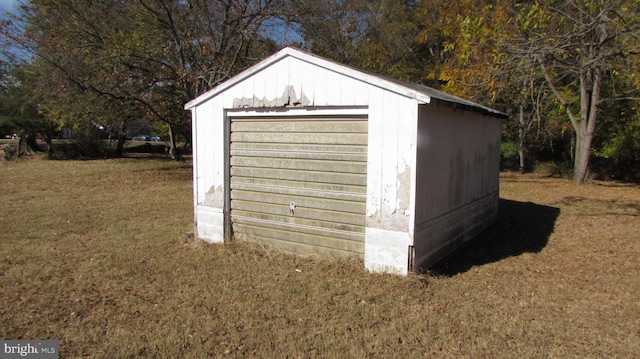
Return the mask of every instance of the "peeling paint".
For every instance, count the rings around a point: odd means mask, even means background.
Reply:
[[[396,208],[401,210],[401,212],[408,212],[408,208],[410,207],[411,187],[411,167],[405,164],[402,172],[398,174],[397,179],[397,185]]]
[[[212,186],[205,194],[205,199],[203,204],[206,206],[218,208],[223,208],[224,204],[224,190],[222,186],[215,188]]]
[[[403,232],[409,231],[409,219],[411,211],[410,207],[411,175],[411,166],[403,165],[403,172],[398,174],[395,188],[391,186],[385,186],[383,189],[383,197],[378,210],[368,212],[366,223],[367,227]]]
[[[237,98],[233,100],[233,108],[252,108],[275,107],[302,107],[311,105],[311,102],[302,91],[299,98],[293,86],[287,84],[281,97],[269,100],[265,97],[260,99],[254,95],[252,98]]]

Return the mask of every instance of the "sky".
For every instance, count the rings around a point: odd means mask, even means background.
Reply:
[[[29,0],[0,0],[0,21],[6,19],[5,13],[9,12],[16,12],[21,4],[28,3]],[[8,48],[3,48],[3,52],[8,49],[9,53],[17,56],[18,58],[25,59],[30,58],[25,53],[10,45]],[[6,54],[2,54],[3,59]]]
[[[4,14],[6,12],[15,10],[18,6],[19,0],[0,0],[0,13]]]

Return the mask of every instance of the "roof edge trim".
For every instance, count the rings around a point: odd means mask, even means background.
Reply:
[[[438,103],[444,106],[464,109],[504,118],[509,118],[506,114],[490,108],[422,85],[412,84],[363,71],[292,47],[284,47],[279,51],[234,76],[185,104],[184,109],[188,111],[256,73],[288,57],[292,57],[297,59],[366,83],[414,100],[421,104]]]

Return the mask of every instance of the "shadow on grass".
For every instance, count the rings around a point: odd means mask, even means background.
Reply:
[[[146,142],[142,143],[138,142],[129,142],[124,150],[124,156],[131,158],[171,158],[168,145],[164,142]],[[190,148],[182,147],[176,147],[176,152],[181,161],[192,155],[192,152]]]
[[[559,208],[540,205],[529,202],[520,202],[504,199],[500,199],[497,219],[495,223],[478,236],[467,243],[431,268],[430,272],[436,275],[451,276],[468,271],[471,267],[492,263],[510,257],[526,253],[538,253],[547,245],[549,237],[553,233],[556,220],[560,212]]]
[[[124,153],[158,153],[162,154],[167,152],[166,145],[162,142],[130,142],[124,149]]]

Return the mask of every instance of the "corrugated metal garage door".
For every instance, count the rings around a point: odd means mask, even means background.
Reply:
[[[275,118],[232,118],[230,151],[231,217],[233,235],[238,239],[258,241],[277,248],[295,252],[338,255],[353,254],[363,255],[364,249],[367,155],[367,117],[343,117],[339,118],[315,117]]]

